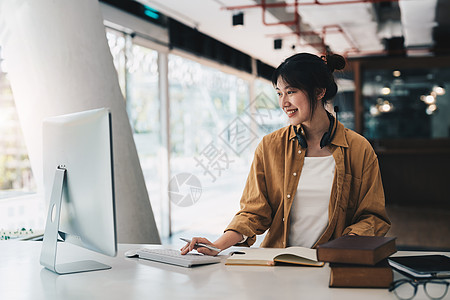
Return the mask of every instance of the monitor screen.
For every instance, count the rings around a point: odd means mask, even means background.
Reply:
[[[44,244],[49,224],[49,219],[54,212],[56,206],[51,204],[53,195],[60,190],[60,217],[58,227],[59,235],[66,241],[109,256],[115,256],[117,251],[114,197],[114,184],[111,123],[111,115],[108,109],[103,108],[48,118],[43,122],[43,146],[44,184],[46,204],[50,206],[44,238]],[[60,170],[64,170],[59,184],[57,178]]]

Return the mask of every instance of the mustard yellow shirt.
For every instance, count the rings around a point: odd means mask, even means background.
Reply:
[[[273,247],[282,248],[286,247],[290,228],[290,210],[294,199],[303,165],[306,151],[299,144],[292,126],[287,126],[265,136],[257,147],[240,203],[240,210],[234,217],[226,229],[236,231],[248,237],[243,245],[250,246],[255,242],[256,236],[268,231],[260,247]],[[336,165],[334,178],[328,210],[329,214],[329,220],[328,225],[324,232],[313,247],[346,234],[353,233],[358,235],[373,236],[384,236],[390,228],[390,222],[385,209],[385,199],[377,157],[369,142],[363,137],[355,132],[344,127],[341,123],[337,122],[336,132],[333,141],[327,147],[334,157]]]

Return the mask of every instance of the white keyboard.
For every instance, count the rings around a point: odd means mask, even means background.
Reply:
[[[137,250],[136,254],[141,258],[159,262],[181,266],[186,267],[191,267],[195,265],[199,265],[217,263],[221,262],[221,258],[216,256],[211,256],[193,253],[189,253],[185,255],[181,255],[180,250],[168,249],[153,249],[144,248]]]
[[[24,228],[13,230],[6,230],[2,228],[1,230],[0,228],[0,240],[10,240],[14,239],[19,240],[30,240],[40,238],[42,238],[44,231],[42,230],[34,230],[30,229],[28,230]]]

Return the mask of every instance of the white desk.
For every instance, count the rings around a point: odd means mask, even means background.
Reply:
[[[289,266],[264,267],[260,266],[227,266],[223,263],[192,268],[185,268],[133,258],[124,258],[123,253],[127,250],[142,247],[143,245],[120,244],[117,257],[112,258],[87,251],[69,244],[60,244],[58,251],[71,255],[76,252],[79,259],[93,259],[111,265],[112,269],[108,270],[64,275],[59,276],[44,268],[39,263],[41,242],[21,241],[0,241],[0,300],[19,299],[74,299],[78,300],[93,299],[247,299],[362,299],[396,299],[395,295],[384,289],[356,289],[328,288],[330,267],[316,268]],[[415,299],[427,299],[421,287]],[[400,252],[396,255],[405,255],[405,252]],[[401,276],[394,272],[396,279]],[[446,299],[450,299],[448,294]]]

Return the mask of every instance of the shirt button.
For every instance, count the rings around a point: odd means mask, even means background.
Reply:
[[[282,220],[284,223],[285,219],[284,216]]]
[[[290,198],[292,196],[289,194],[288,193],[287,198]]]
[[[293,176],[297,176],[297,173],[293,173]]]
[[[302,151],[300,150],[298,152],[300,155]]]

